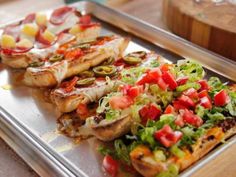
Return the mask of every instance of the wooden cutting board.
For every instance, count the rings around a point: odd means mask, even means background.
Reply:
[[[232,59],[236,61],[236,5],[235,0],[231,0],[232,3],[226,0],[215,2],[218,0],[163,0],[163,12],[162,14],[165,22],[169,29],[176,34],[193,42],[201,46],[213,51],[226,57]]]

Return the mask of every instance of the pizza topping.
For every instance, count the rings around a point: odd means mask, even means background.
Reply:
[[[8,49],[15,48],[16,44],[16,42],[14,38],[15,37],[13,37],[9,35],[6,34],[2,35],[2,37],[0,43],[2,48],[7,48]]]
[[[151,105],[146,105],[141,108],[139,112],[140,118],[141,116],[142,122],[145,126],[146,124],[149,119],[152,120],[156,120],[160,117],[161,113],[161,108],[155,104],[153,103],[149,104]]]
[[[175,90],[178,85],[177,86],[177,82],[176,82],[174,77],[172,73],[171,75],[171,73],[167,71],[163,73],[162,78],[167,85],[168,83],[168,85],[171,90]]]
[[[181,77],[176,80],[177,84],[179,85],[177,86],[182,85],[186,84],[189,79],[188,76],[183,76],[185,77]]]
[[[52,13],[49,21],[53,24],[56,25],[60,25],[65,22],[65,21],[75,10],[75,8],[66,6],[64,7],[62,7],[57,9],[52,12],[54,13]]]
[[[50,63],[51,62],[55,62],[60,61],[64,59],[64,56],[60,54],[55,54],[53,55],[49,58]]]
[[[80,73],[79,74],[80,77],[84,78],[93,77],[94,76],[94,72],[89,70],[90,71],[84,71]]]
[[[81,79],[77,81],[77,85],[80,86],[86,86],[91,85],[95,82],[96,78],[95,77],[91,77],[89,78]]]
[[[160,142],[166,147],[170,147],[175,144],[181,139],[182,135],[183,134],[179,131],[173,131],[171,127],[169,125],[165,125],[163,128],[155,132],[154,135],[155,139]]]
[[[80,48],[71,48],[73,49],[66,50],[65,53],[65,59],[70,60],[72,60],[80,58],[82,56],[83,56],[84,53],[83,52]]]
[[[31,37],[35,37],[38,33],[39,29],[37,25],[30,23],[32,24],[25,24],[22,29],[22,32],[26,35],[30,36]]]
[[[4,28],[3,31],[3,36],[6,35],[12,36],[16,42],[17,41],[19,40],[19,39],[21,28],[19,24],[12,24],[14,25],[9,25]]]
[[[35,19],[36,15],[35,13],[30,13],[32,14],[28,14],[22,22],[22,24],[33,23]]]
[[[214,98],[214,102],[216,106],[225,106],[228,102],[229,104],[230,99],[226,91],[224,90],[223,90],[219,91],[219,92],[215,94]]]
[[[137,57],[130,56],[126,56],[122,59],[126,62],[125,63],[132,65],[135,65],[141,63],[142,59]]]
[[[35,19],[35,20],[37,24],[37,25],[42,26],[47,26],[47,18],[46,14],[43,14],[37,13]]]
[[[78,77],[74,77],[72,80],[66,81],[62,83],[61,83],[60,87],[63,88],[64,91],[67,92],[71,92],[74,88],[79,78]]]
[[[112,109],[124,109],[132,105],[133,104],[133,100],[128,96],[114,96],[109,99],[109,104]]]
[[[86,104],[84,104],[80,103],[77,107],[76,112],[80,117],[80,118],[84,119],[88,117],[89,113],[89,111]]]
[[[187,109],[183,109],[185,110],[180,110],[180,115],[181,115],[184,122],[194,126],[199,127],[203,124],[203,120],[198,116],[196,115],[191,111]]]
[[[98,66],[93,68],[93,73],[94,71],[95,75],[104,77],[105,76],[110,76],[114,75],[117,71],[116,67],[112,65],[107,65],[105,66]]]
[[[26,39],[22,39],[16,44],[16,48],[21,49],[29,49],[33,48],[33,44],[30,40]]]
[[[107,155],[106,155],[103,160],[103,167],[107,173],[113,177],[114,177],[116,176],[118,172],[119,166],[118,162],[111,157],[113,156]]]

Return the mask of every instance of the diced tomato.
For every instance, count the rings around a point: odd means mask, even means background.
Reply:
[[[164,113],[165,114],[174,114],[175,112],[175,110],[173,106],[172,105],[168,105],[165,110]]]
[[[76,84],[79,78],[78,77],[74,77],[72,80],[68,81],[62,83],[60,87],[63,88],[64,91],[67,92],[71,92],[74,88],[74,87]]]
[[[200,91],[205,90],[209,90],[210,87],[209,86],[206,80],[199,80],[198,82],[201,86]]]
[[[185,95],[181,95],[178,99],[181,104],[188,108],[196,107],[195,106],[195,104],[192,99]]]
[[[113,159],[110,155],[106,155],[103,160],[103,167],[107,173],[113,177],[115,177],[117,174],[119,169],[119,165],[117,161]]]
[[[208,97],[210,100],[210,97],[207,90],[203,90],[199,92],[198,95],[199,98]]]
[[[195,100],[198,99],[198,94],[196,89],[192,88],[189,89],[184,91],[184,92],[182,93],[190,98]]]
[[[148,120],[148,119],[153,120],[154,120],[158,119],[161,113],[161,110],[156,104],[152,103],[149,105],[144,106],[142,109],[140,109],[139,113],[142,120],[142,123],[145,125]]]
[[[87,118],[89,114],[89,111],[86,104],[83,104],[81,103],[77,106],[76,113],[82,117],[80,118]]]
[[[174,109],[177,111],[183,109],[184,109],[188,108],[179,101],[177,100],[173,102]]]
[[[132,98],[134,98],[138,96],[142,93],[143,93],[143,86],[141,85],[139,86],[135,86],[128,89],[127,94],[129,96]]]
[[[179,114],[175,120],[175,124],[181,127],[183,127],[185,123],[184,122],[183,118],[182,118]]]
[[[72,49],[70,50],[65,52],[65,59],[70,60],[76,59],[80,57],[84,54],[82,50],[79,48],[74,48],[76,49]]]
[[[128,96],[114,96],[110,98],[109,103],[111,107],[111,108],[116,109],[124,109],[128,107],[133,104],[133,102],[132,98],[131,98]]]
[[[202,125],[203,121],[200,117],[196,115],[191,111],[187,109],[183,110],[182,111],[181,109],[180,114],[182,117],[184,122],[185,122],[194,126],[198,127]]]
[[[147,74],[145,74],[138,80],[136,84],[141,85],[143,85],[147,83],[157,83],[158,78],[162,77],[161,76],[161,72],[159,68],[155,68],[151,70],[149,70],[145,73]]]
[[[119,88],[125,96],[126,94],[127,96],[128,91],[132,86],[127,84],[123,85],[120,85]]]
[[[162,72],[169,71],[172,66],[171,64],[166,63],[162,65],[161,64],[160,69]]]
[[[165,125],[163,128],[155,132],[154,135],[155,139],[161,142],[165,147],[169,147],[177,143],[181,138],[182,137],[182,133],[179,131],[173,131],[169,125]]]
[[[183,76],[185,77],[178,78],[176,81],[178,85],[182,85],[186,84],[186,83],[188,80],[189,79],[188,76]]]
[[[212,104],[210,98],[207,96],[205,96],[201,98],[200,101],[200,105],[204,107],[204,108],[211,109],[212,108]]]
[[[155,68],[151,70],[148,72],[149,77],[153,78],[154,80],[160,77],[161,77],[162,73],[160,69],[159,68]]]
[[[227,90],[223,90],[219,91],[219,92],[215,94],[214,98],[214,102],[216,106],[223,106],[227,104],[230,100],[230,99],[226,91]]]
[[[162,78],[167,85],[168,83],[168,85],[171,90],[176,90],[174,89],[178,86],[176,81],[175,80],[174,76],[169,72],[167,71],[162,74]]]
[[[148,74],[144,74],[136,83],[138,85],[143,85],[147,83],[151,83],[153,81],[151,77],[150,78]]]
[[[157,84],[162,90],[166,91],[166,90],[168,86],[160,76],[157,80]]]

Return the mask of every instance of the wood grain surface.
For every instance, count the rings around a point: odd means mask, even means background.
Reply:
[[[109,5],[122,11],[128,13],[159,27],[164,29],[168,29],[167,28],[161,19],[162,5],[162,1],[168,1],[166,0],[118,0],[114,3],[109,3]],[[31,12],[43,10],[48,8],[52,8],[63,4],[63,0],[10,0],[12,1],[4,0],[0,0],[0,24],[7,22],[23,16]],[[235,166],[236,162],[236,144],[235,144],[226,150],[220,155],[215,158],[194,174],[193,177],[236,177],[236,170]],[[19,177],[29,177],[38,176],[26,166],[22,160],[8,148],[6,144],[0,139],[0,177],[4,176]]]
[[[163,17],[169,29],[176,34],[193,42],[201,46],[213,51],[226,57],[232,59],[236,61],[236,5],[225,1],[216,3],[211,0],[165,0],[163,7]]]

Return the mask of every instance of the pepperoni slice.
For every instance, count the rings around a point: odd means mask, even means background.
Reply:
[[[33,23],[35,19],[36,15],[35,13],[30,13],[32,14],[28,14],[22,22],[22,24]]]
[[[6,34],[11,36],[15,38],[14,39],[17,41],[19,41],[20,31],[21,31],[20,26],[20,24],[19,23],[15,24],[12,24],[5,27],[3,31],[3,34]]]
[[[55,10],[54,10],[50,18],[50,22],[55,25],[59,25],[65,22],[65,21],[69,15],[75,11],[75,8],[66,6],[64,7],[59,8]]]
[[[3,49],[2,47],[1,52],[6,55],[18,54],[22,54],[27,52],[33,48],[34,47],[28,48],[18,48],[20,47],[13,49]]]

